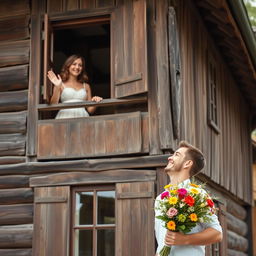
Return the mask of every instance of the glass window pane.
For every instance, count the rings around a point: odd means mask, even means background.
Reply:
[[[115,231],[112,229],[107,229],[103,230],[98,230],[97,233],[97,256],[114,256],[115,254]]]
[[[92,250],[93,246],[92,237],[93,237],[92,232],[94,231],[90,230],[76,230],[75,233],[75,256],[92,256],[93,248]]]
[[[93,192],[77,192],[76,195],[76,200],[75,219],[75,224],[78,225],[84,225],[93,224]]]
[[[97,194],[97,198],[98,202],[97,207],[98,205],[97,213],[98,211],[97,218],[97,223],[100,224],[115,224],[115,191],[98,191]]]

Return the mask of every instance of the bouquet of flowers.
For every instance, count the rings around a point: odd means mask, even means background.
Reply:
[[[189,183],[182,187],[171,185],[167,185],[164,187],[165,191],[160,195],[160,199],[156,203],[156,210],[162,214],[155,218],[161,219],[165,224],[165,228],[171,231],[176,232],[181,232],[185,234],[189,232],[199,223],[209,223],[211,220],[210,216],[216,212],[216,209],[213,201],[209,194],[201,186],[194,183]],[[172,248],[168,246],[164,246],[160,252],[160,256],[168,256]]]

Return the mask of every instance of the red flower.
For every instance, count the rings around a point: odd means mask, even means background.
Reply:
[[[210,199],[205,200],[207,201],[208,206],[212,208],[214,206],[214,202]]]
[[[192,196],[188,195],[189,196],[186,196],[184,200],[185,200],[186,204],[190,205],[188,206],[193,206],[195,202],[194,198]]]

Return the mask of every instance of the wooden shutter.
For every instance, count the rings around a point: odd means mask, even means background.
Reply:
[[[180,60],[179,39],[178,30],[175,11],[173,7],[169,7],[168,14],[168,25],[169,47],[169,65],[171,81],[171,97],[173,116],[173,126],[174,136],[175,138],[179,138],[180,123],[181,101],[181,76],[180,78],[181,73]]]
[[[54,256],[58,255],[67,256],[69,255],[69,229],[70,195],[70,186],[62,186],[60,187],[51,187],[35,188],[35,196],[34,201],[35,205],[34,212],[34,222],[33,245],[33,255],[40,256]]]
[[[47,14],[45,14],[44,21],[44,65],[43,63],[44,69],[43,77],[44,81],[43,94],[43,98],[48,104],[50,101],[50,100],[52,92],[52,85],[48,78],[47,77],[47,72],[51,69],[52,65],[51,55],[52,41],[53,37],[52,36],[52,29],[51,24],[49,20],[49,18]]]
[[[118,0],[116,9],[112,15],[112,42],[111,47],[112,57],[111,55],[112,63],[112,72],[113,96],[117,98],[124,97],[137,94],[142,93],[147,91],[147,42],[146,15],[146,0],[132,0],[128,1],[122,0]]]
[[[154,182],[138,182],[134,183],[122,183],[116,185],[117,211],[116,232],[116,251],[115,255],[129,256],[134,255],[146,256],[150,255],[154,255],[155,251],[154,228],[154,212],[153,208],[154,200]]]

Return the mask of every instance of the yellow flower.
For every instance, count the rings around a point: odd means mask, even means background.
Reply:
[[[165,185],[164,188],[165,189],[167,189],[171,187],[171,184],[167,184],[169,185]]]
[[[171,190],[170,189],[170,193],[173,194],[177,194],[177,190],[175,189]]]
[[[167,224],[167,228],[170,230],[175,230],[176,229],[176,225],[174,221],[169,221]]]
[[[192,221],[196,222],[198,219],[196,214],[195,213],[191,213],[193,214],[189,214],[191,215],[189,216],[191,220]]]
[[[190,183],[190,187],[191,186],[198,188],[201,186],[193,183]]]
[[[178,199],[177,197],[170,197],[169,199],[169,203],[174,205],[175,204],[177,203]]]
[[[199,192],[199,190],[195,188],[191,188],[190,191],[194,194],[198,194]]]

